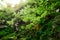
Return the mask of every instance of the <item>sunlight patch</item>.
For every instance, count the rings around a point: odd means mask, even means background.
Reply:
[[[14,6],[20,4],[20,0],[5,0],[5,3],[9,3],[11,6],[12,7],[16,7]]]

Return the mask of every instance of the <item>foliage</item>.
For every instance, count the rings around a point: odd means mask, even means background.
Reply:
[[[5,28],[0,28],[0,39],[3,40],[60,40],[60,1],[58,0],[34,0],[33,4],[32,2],[25,5],[23,9],[22,7],[22,9],[17,11],[17,13],[15,10],[15,12],[8,8],[5,10],[0,11],[0,27],[4,27]],[[1,21],[3,20],[7,21],[5,22]],[[33,0],[29,0],[31,1]],[[3,25],[5,26],[2,26]]]

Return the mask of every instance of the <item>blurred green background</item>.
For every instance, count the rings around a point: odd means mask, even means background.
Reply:
[[[22,3],[18,5],[14,5],[16,6],[12,8],[11,5],[12,4],[7,4],[7,7],[3,6],[2,7],[1,1],[3,2],[4,0],[0,0],[0,40],[60,40],[60,0],[26,0],[26,2],[24,1],[25,2],[20,2]]]

